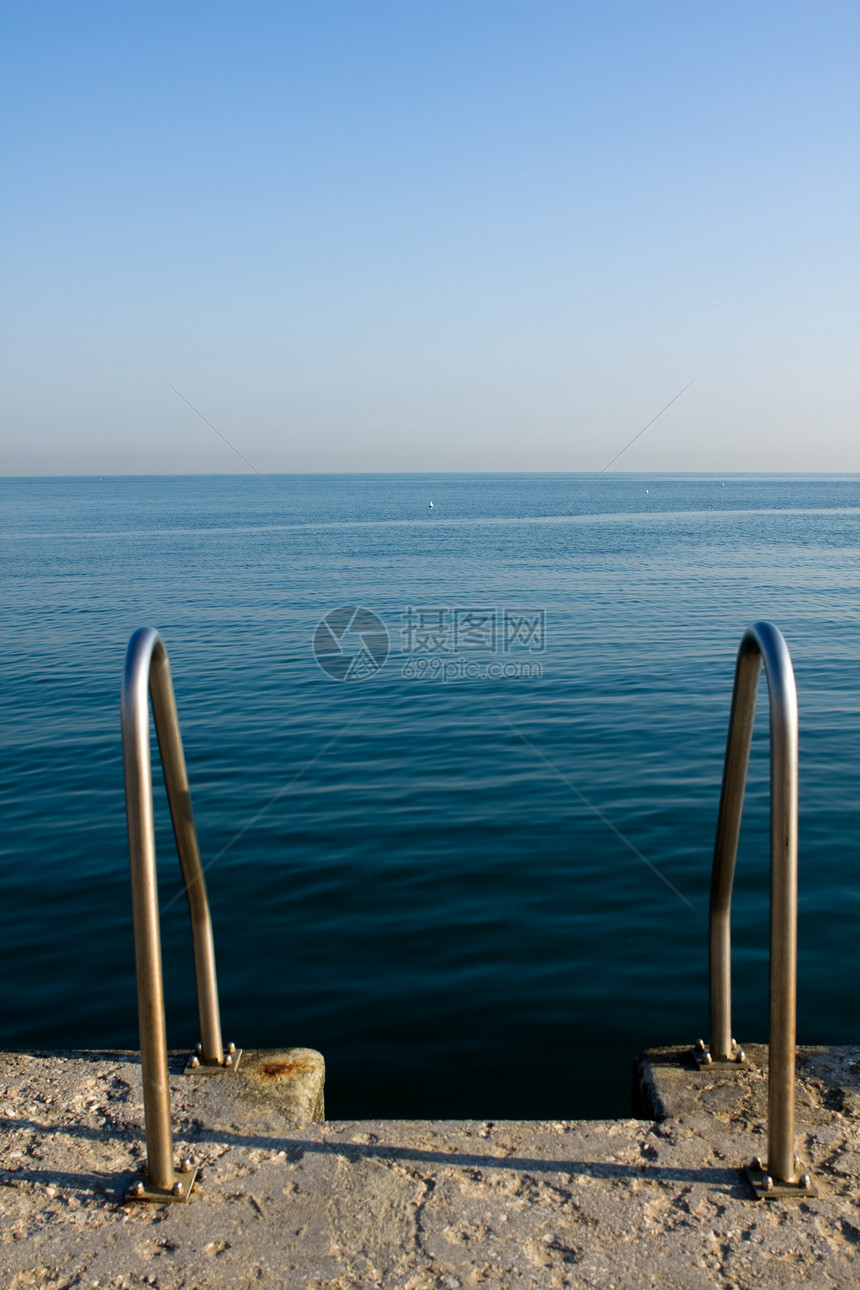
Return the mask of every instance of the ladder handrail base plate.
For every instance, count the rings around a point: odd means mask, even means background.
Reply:
[[[162,1203],[180,1203],[190,1201],[199,1170],[199,1165],[187,1172],[183,1172],[177,1180],[182,1182],[183,1189],[181,1194],[175,1194],[172,1189],[164,1189],[155,1187],[146,1180],[131,1185],[138,1190],[130,1190],[123,1196],[123,1203],[135,1201],[140,1201]]]
[[[704,1071],[716,1069],[724,1070],[729,1069],[740,1071],[751,1069],[755,1069],[755,1064],[738,1044],[733,1040],[732,1049],[732,1055],[718,1058],[711,1056],[709,1047],[700,1048],[694,1045],[689,1052],[697,1069]],[[743,1060],[740,1060],[739,1054],[743,1054]]]
[[[806,1168],[800,1160],[797,1160],[798,1181],[790,1182],[772,1180],[770,1187],[765,1188],[764,1181],[768,1176],[766,1168],[757,1164],[750,1164],[744,1167],[742,1172],[743,1176],[752,1188],[756,1200],[771,1200],[784,1199],[803,1200],[817,1197],[819,1193]],[[799,1179],[805,1176],[809,1182],[805,1185]]]
[[[183,1071],[184,1076],[202,1076],[222,1074],[226,1075],[235,1074],[238,1069],[243,1050],[238,1048],[234,1053],[230,1054],[232,1061],[231,1066],[216,1062],[205,1062],[198,1058],[199,1064],[194,1067],[191,1063],[191,1057],[187,1061]]]

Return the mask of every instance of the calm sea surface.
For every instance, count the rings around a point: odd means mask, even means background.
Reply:
[[[690,1041],[707,1032],[707,916],[710,867],[735,656],[745,626],[768,617],[783,630],[795,665],[800,705],[800,857],[799,1040],[856,1043],[860,1037],[860,477],[645,476],[383,475],[274,477],[279,497],[256,476],[3,480],[3,818],[0,910],[4,992],[0,1038],[3,1047],[138,1046],[119,719],[119,681],[128,638],[139,625],[161,630],[171,659],[202,851],[213,913],[225,1038],[244,1046],[309,1045],[325,1053],[331,1116],[596,1116],[628,1113],[631,1058],[644,1045]],[[762,683],[734,901],[735,1032],[742,1043],[767,1039],[768,869],[767,702]],[[156,800],[169,1044],[182,1048],[198,1039],[188,920],[161,783]],[[314,658],[316,625],[333,610],[362,606],[369,616],[334,615],[323,664],[350,679],[334,679]]]

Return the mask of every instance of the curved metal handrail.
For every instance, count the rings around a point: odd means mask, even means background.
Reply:
[[[758,621],[745,631],[738,651],[714,853],[710,906],[710,1058],[716,1062],[744,1060],[731,1037],[731,899],[760,670],[764,659],[769,695],[770,723],[770,1015],[768,1103],[768,1161],[763,1187],[797,1183],[797,1163],[794,1150],[796,1009],[798,753],[798,721],[795,679],[787,645],[780,631],[770,622]]]
[[[157,888],[148,701],[149,692],[179,859],[191,917],[203,1062],[224,1064],[211,922],[192,809],[189,786],[167,653],[158,631],[143,627],[133,634],[127,650],[122,687],[121,718],[131,878],[140,1041],[147,1151],[147,1174],[151,1188],[183,1195],[183,1184],[176,1181],[170,1120],[166,1033]]]

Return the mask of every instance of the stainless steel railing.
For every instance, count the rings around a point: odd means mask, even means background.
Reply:
[[[789,1189],[811,1191],[811,1184],[794,1152],[796,1007],[798,751],[798,721],[795,679],[787,645],[780,631],[770,622],[758,621],[745,631],[738,651],[714,853],[710,906],[710,1048],[702,1051],[707,1064],[745,1063],[745,1057],[731,1036],[731,900],[760,669],[764,660],[769,695],[770,723],[770,1007],[767,1168],[757,1159],[748,1171],[752,1183],[764,1193]]]
[[[138,1183],[132,1194],[145,1198],[188,1197],[190,1178],[176,1178],[170,1117],[166,1033],[158,904],[148,702],[149,692],[178,854],[191,917],[201,1039],[197,1064],[230,1068],[236,1059],[223,1051],[211,921],[196,834],[186,767],[167,653],[159,633],[151,628],[141,628],[132,635],[127,651],[122,685],[121,718],[131,877],[140,1042],[147,1149],[147,1187]]]

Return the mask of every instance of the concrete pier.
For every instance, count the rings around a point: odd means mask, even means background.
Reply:
[[[220,1287],[395,1287],[399,1290],[533,1287],[678,1290],[801,1287],[853,1290],[860,1284],[860,1049],[798,1049],[798,1148],[817,1180],[816,1199],[755,1202],[739,1171],[746,1159],[765,1152],[766,1049],[749,1046],[753,1066],[739,1076],[691,1070],[681,1048],[654,1049],[639,1060],[636,1077],[641,1120],[539,1122],[318,1122],[322,1114],[323,1061],[307,1049],[245,1054],[237,1076],[186,1078],[180,1058],[171,1062],[171,1104],[177,1153],[202,1164],[201,1188],[188,1202],[160,1205],[125,1200],[145,1151],[139,1060],[125,1053],[0,1054],[0,1224],[2,1285],[12,1287],[157,1287],[162,1290]]]

